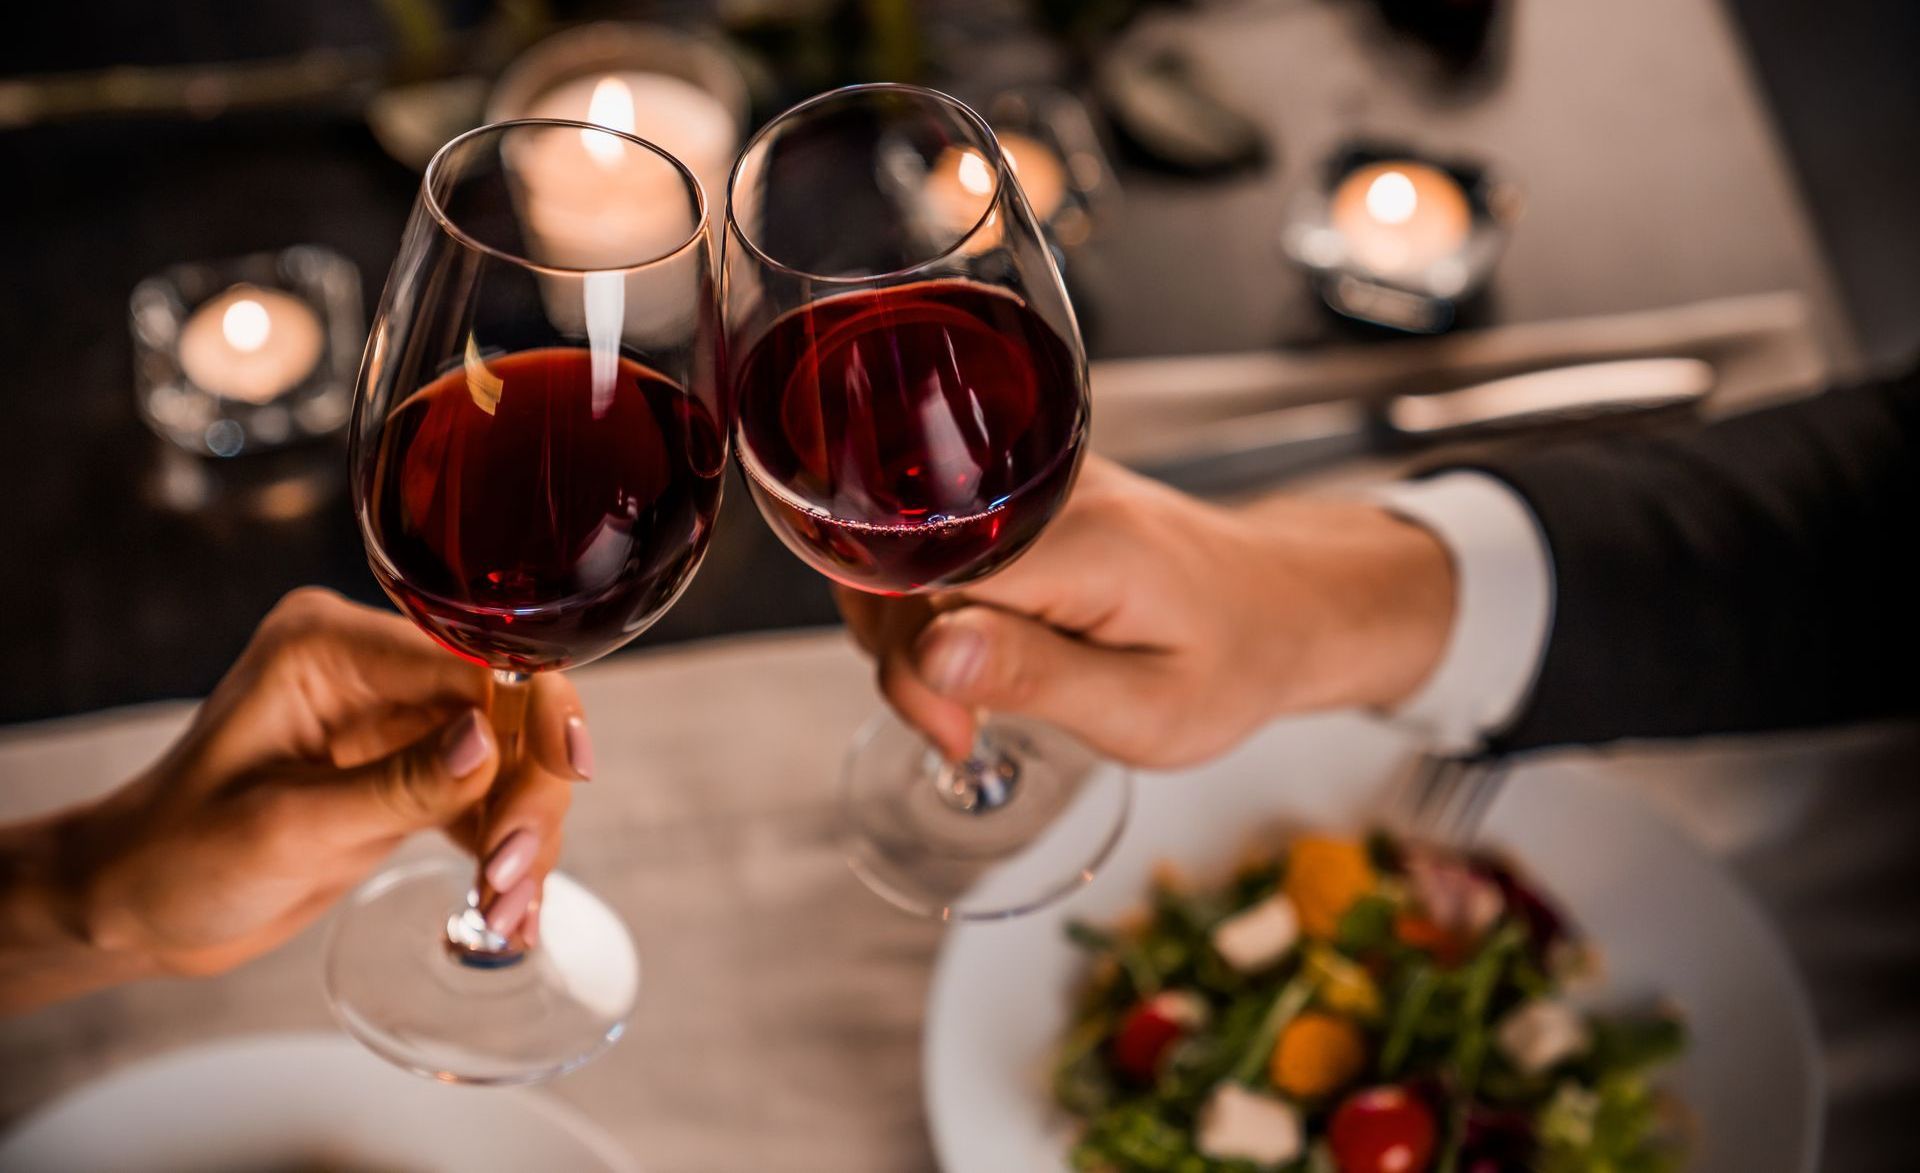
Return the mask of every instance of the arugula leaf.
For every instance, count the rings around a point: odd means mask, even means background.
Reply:
[[[1366,834],[1364,843],[1370,863],[1377,872],[1385,873],[1400,872],[1404,866],[1403,852],[1399,842],[1391,833],[1379,828],[1372,828]]]
[[[1686,1047],[1687,1034],[1684,1024],[1673,1015],[1655,1012],[1592,1019],[1589,1024],[1593,1037],[1592,1045],[1580,1065],[1582,1072],[1596,1082],[1609,1075],[1640,1072],[1677,1057]]]
[[[1393,901],[1381,895],[1371,894],[1360,898],[1343,915],[1337,928],[1335,942],[1340,949],[1350,954],[1366,954],[1386,949],[1395,944],[1394,923],[1397,909]]]
[[[1201,893],[1165,886],[1156,886],[1151,896],[1156,925],[1161,931],[1184,937],[1190,942],[1206,939],[1213,928],[1228,912],[1218,899]]]
[[[1118,1093],[1118,1086],[1103,1056],[1103,1045],[1116,1026],[1110,1015],[1087,1015],[1077,1023],[1067,1037],[1055,1062],[1052,1086],[1055,1099],[1064,1109],[1079,1115],[1091,1115],[1108,1107]]]
[[[1065,933],[1070,942],[1086,951],[1097,954],[1108,954],[1114,952],[1118,944],[1116,935],[1108,930],[1081,920],[1069,920],[1065,927]]]
[[[1660,1097],[1640,1075],[1614,1075],[1589,1088],[1571,1080],[1562,1082],[1538,1118],[1538,1173],[1677,1173],[1681,1166],[1681,1152],[1666,1134]]]
[[[1072,1149],[1071,1160],[1075,1169],[1092,1171],[1119,1168],[1140,1173],[1179,1173],[1182,1159],[1195,1156],[1187,1129],[1162,1116],[1152,1101],[1136,1101],[1120,1106],[1093,1119],[1081,1141]]]
[[[1144,998],[1158,992],[1161,987],[1161,973],[1142,942],[1137,942],[1124,935],[1108,931],[1081,921],[1069,921],[1065,930],[1070,941],[1084,949],[1095,954],[1111,956],[1127,975],[1136,998]]]
[[[1431,963],[1417,961],[1411,969],[1395,1000],[1393,1016],[1379,1054],[1379,1074],[1382,1079],[1392,1079],[1397,1075],[1412,1045],[1416,1028],[1425,1014],[1440,983],[1439,975]]]
[[[1462,994],[1456,1039],[1450,1060],[1462,1097],[1470,1099],[1474,1093],[1489,1037],[1488,1011],[1505,964],[1525,942],[1525,931],[1520,925],[1509,924],[1496,932],[1462,973]]]
[[[1267,993],[1248,993],[1235,999],[1222,1011],[1217,1013],[1211,1026],[1176,1045],[1161,1072],[1155,1091],[1162,1099],[1171,1103],[1184,1103],[1196,1109],[1215,1086],[1227,1079],[1253,1042],[1267,1015],[1272,1000]]]
[[[1311,1000],[1319,982],[1303,972],[1294,976],[1275,996],[1265,1016],[1243,1050],[1230,1074],[1237,1083],[1252,1083],[1268,1062],[1280,1033],[1290,1021],[1301,1013]]]
[[[1458,1162],[1465,1137],[1467,1111],[1474,1099],[1480,1070],[1487,1048],[1489,1033],[1488,1012],[1505,963],[1525,943],[1525,929],[1519,924],[1508,924],[1496,932],[1460,974],[1461,990],[1459,1016],[1454,1025],[1455,1037],[1449,1060],[1457,1093],[1441,1159],[1436,1173],[1452,1173]]]
[[[1236,911],[1243,910],[1269,897],[1279,890],[1283,869],[1281,862],[1277,859],[1262,862],[1243,869],[1234,876],[1225,894],[1227,908]]]

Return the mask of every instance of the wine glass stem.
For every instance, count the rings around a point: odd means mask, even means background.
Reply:
[[[984,814],[1002,808],[1014,798],[1020,780],[1021,768],[1018,759],[989,732],[983,713],[977,722],[974,741],[967,757],[959,762],[940,761],[934,773],[934,781],[944,801],[956,809],[976,814]]]
[[[518,962],[527,950],[523,941],[494,932],[487,924],[483,911],[497,894],[486,881],[483,869],[477,874],[464,906],[451,913],[446,924],[447,948],[461,963],[481,968],[496,968]],[[488,710],[500,756],[496,778],[506,778],[524,752],[525,724],[531,695],[530,678],[526,673],[497,669],[493,671]],[[476,812],[476,842],[484,848],[488,844],[495,788],[483,799]]]

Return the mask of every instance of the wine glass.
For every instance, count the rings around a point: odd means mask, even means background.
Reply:
[[[729,384],[735,409],[737,457],[761,514],[797,556],[844,586],[888,597],[955,591],[1003,566],[1027,549],[1069,494],[1085,443],[1090,410],[1084,349],[1062,281],[1007,159],[987,125],[959,100],[922,87],[873,83],[824,93],[778,116],[750,141],[730,177],[723,265]],[[846,764],[851,866],[873,890],[904,909],[945,919],[993,919],[1033,910],[1085,884],[1116,842],[1132,797],[1127,775],[1060,731],[1029,720],[986,718],[968,759],[950,763],[892,715],[881,715],[863,732]]]
[[[527,120],[485,126],[450,141],[429,163],[369,340],[357,388],[351,459],[355,509],[375,576],[398,607],[451,653],[492,669],[491,715],[505,772],[522,748],[530,674],[585,664],[625,644],[669,608],[701,563],[721,496],[729,433],[719,389],[714,265],[704,197],[692,172],[665,151],[632,136],[575,122]],[[466,864],[426,864],[390,871],[359,890],[334,924],[326,967],[328,995],[338,1019],[372,1049],[400,1065],[448,1081],[501,1084],[543,1080],[589,1059],[619,1036],[634,1004],[640,969],[631,940],[615,913],[577,883],[557,872],[545,884],[538,947],[494,933],[483,914],[493,894]]]

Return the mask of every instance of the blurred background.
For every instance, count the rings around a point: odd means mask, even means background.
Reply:
[[[1748,295],[1786,294],[1798,381],[1897,363],[1920,343],[1920,150],[1919,8],[1902,0],[1839,0],[1815,7],[1778,0],[1263,0],[1161,4],[1144,0],[747,0],[651,4],[524,0],[337,0],[312,4],[75,2],[41,6],[0,40],[0,348],[7,427],[0,431],[0,522],[13,555],[0,606],[16,668],[0,685],[0,722],[205,692],[276,597],[302,582],[378,599],[345,498],[340,441],[319,414],[291,432],[281,416],[247,422],[245,452],[228,432],[180,435],[135,337],[134,288],[217,287],[225,259],[313,245],[351,261],[350,312],[327,319],[350,370],[427,153],[489,110],[524,113],[543,78],[570,65],[528,50],[563,27],[589,21],[639,22],[687,37],[641,48],[637,68],[683,73],[727,105],[743,93],[740,134],[800,96],[852,80],[911,79],[954,90],[1053,158],[1027,167],[1029,195],[1050,224],[1095,359],[1221,354],[1290,355],[1294,380],[1361,396],[1423,378],[1453,352],[1422,333],[1507,339],[1528,362],[1590,350],[1586,335],[1502,335],[1501,331],[1592,320],[1598,356],[1644,351],[1633,330],[1661,332],[1658,313]],[[1345,306],[1302,241],[1343,169],[1383,155],[1430,159],[1469,190],[1487,271],[1436,277],[1454,296]],[[832,619],[824,581],[784,554],[734,491],[704,574],[639,646]],[[1153,399],[1145,420],[1177,417],[1184,386],[1245,374],[1122,363],[1096,366],[1095,379]],[[1666,348],[1686,352],[1700,330],[1677,318]],[[1112,438],[1125,452],[1125,411],[1114,407]]]

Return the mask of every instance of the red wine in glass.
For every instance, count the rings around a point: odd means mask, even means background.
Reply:
[[[740,362],[735,382],[741,462],[761,510],[788,546],[815,568],[849,586],[887,595],[952,586],[986,575],[1020,554],[1037,536],[1070,489],[1087,426],[1074,352],[1048,324],[1014,295],[966,280],[940,279],[840,295],[806,304],[777,319]]]
[[[373,569],[388,591],[416,622],[454,652],[489,667],[527,673],[593,660],[625,643],[668,607],[695,571],[720,500],[725,449],[721,429],[706,406],[661,375],[624,357],[575,347],[546,347],[486,358],[473,357],[401,401],[384,426],[365,508]]]

